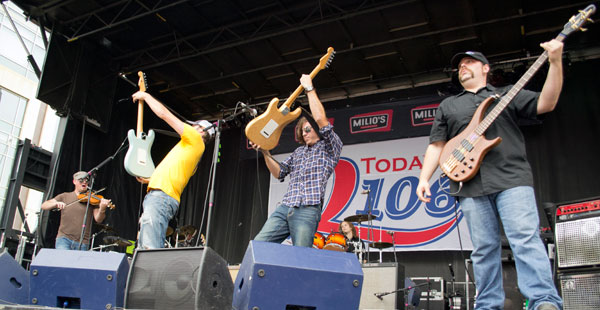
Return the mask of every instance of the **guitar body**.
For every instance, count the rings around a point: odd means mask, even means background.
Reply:
[[[494,102],[495,98],[491,97],[483,101],[475,112],[473,117],[467,127],[459,134],[446,143],[440,155],[439,164],[443,172],[452,180],[456,182],[465,182],[473,178],[477,173],[480,167],[483,157],[493,148],[503,140],[499,137],[492,140],[487,140],[484,135],[478,135],[475,131],[483,119],[487,108]]]
[[[132,129],[128,131],[128,136],[129,148],[125,156],[124,163],[125,170],[132,176],[137,177],[149,178],[152,174],[154,172],[155,166],[152,160],[150,151],[155,137],[154,131],[150,129],[145,139],[137,137],[134,130]]]
[[[301,109],[297,108],[293,111],[289,111],[287,106],[283,105],[278,109],[279,98],[273,98],[269,104],[267,110],[262,114],[249,122],[245,129],[245,133],[249,140],[258,145],[263,149],[267,150],[271,150],[277,146],[283,129],[290,123],[299,117],[301,113]]]

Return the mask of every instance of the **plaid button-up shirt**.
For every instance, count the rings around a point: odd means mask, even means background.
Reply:
[[[303,145],[295,150],[290,156],[280,163],[280,168],[279,180],[283,181],[286,175],[290,174],[290,182],[286,193],[283,199],[282,204],[289,206],[314,205],[319,204],[322,202],[327,181],[333,172],[339,160],[343,144],[340,138],[333,130],[333,125],[327,125],[319,130],[323,138],[312,146]]]

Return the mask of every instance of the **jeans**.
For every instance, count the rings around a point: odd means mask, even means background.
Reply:
[[[81,244],[81,248],[79,250],[79,243],[78,241],[74,241],[66,237],[57,237],[55,243],[55,249],[66,250],[76,250],[87,251],[88,249],[88,245],[86,244]]]
[[[267,220],[259,233],[254,239],[258,241],[281,243],[290,235],[294,246],[312,247],[314,236],[321,218],[321,204],[295,207],[290,207],[280,204]]]
[[[518,280],[518,286],[521,292],[529,301],[529,309],[537,309],[541,304],[548,303],[553,304],[561,310],[562,302],[553,283],[551,268],[549,260],[539,234],[539,218],[533,188],[529,186],[520,186],[497,193],[484,196],[469,198],[460,197],[460,204],[466,217],[474,249],[471,255],[478,294],[476,300],[476,309],[503,309],[505,298],[502,280],[501,245],[500,232],[498,217],[500,219],[514,256]]]
[[[140,219],[140,231],[138,243],[138,248],[143,249],[164,248],[166,237],[166,232],[169,220],[175,215],[178,209],[178,201],[160,190],[153,190],[148,192],[143,201],[143,213]]]

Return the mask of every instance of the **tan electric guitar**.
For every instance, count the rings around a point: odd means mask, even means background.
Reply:
[[[477,174],[484,156],[494,147],[502,141],[501,136],[491,140],[486,139],[484,135],[486,131],[517,94],[544,63],[548,58],[548,54],[545,50],[527,71],[490,112],[485,116],[487,109],[498,97],[496,96],[490,97],[484,100],[476,110],[472,119],[466,128],[459,134],[447,142],[442,151],[439,161],[440,169],[451,179],[456,182],[465,182],[471,179]],[[586,29],[581,28],[585,22],[590,21],[589,16],[594,13],[596,9],[594,5],[590,5],[577,15],[572,17],[561,32],[556,38],[556,40],[562,41],[570,34],[575,31],[580,30],[585,31]]]
[[[248,139],[262,148],[266,150],[270,150],[276,147],[280,138],[283,129],[288,124],[300,116],[301,112],[301,108],[297,108],[293,111],[289,111],[292,104],[304,89],[301,84],[287,99],[278,109],[279,98],[273,98],[270,102],[265,112],[248,123],[245,129],[245,133]],[[326,54],[320,58],[319,64],[314,68],[310,74],[311,80],[323,69],[328,67],[333,59],[335,52],[333,48],[329,47]]]

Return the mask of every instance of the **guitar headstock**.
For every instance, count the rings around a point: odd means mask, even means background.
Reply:
[[[591,4],[584,9],[579,11],[579,14],[572,16],[566,24],[561,32],[561,35],[566,36],[577,30],[585,31],[588,30],[582,27],[586,22],[594,22],[588,17],[595,13],[596,9],[595,5]]]
[[[333,48],[331,47],[329,47],[326,54],[320,58],[319,65],[318,67],[321,69],[328,68],[331,63],[332,62],[335,55],[335,52]]]
[[[141,72],[143,71],[138,71],[139,80],[138,81],[139,90],[145,92],[147,89],[147,81],[145,73]]]

